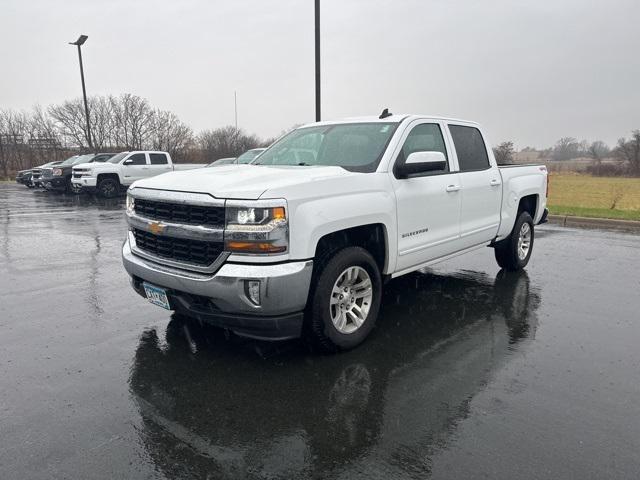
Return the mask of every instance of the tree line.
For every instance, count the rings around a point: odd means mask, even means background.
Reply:
[[[535,152],[541,161],[547,160],[566,161],[581,158],[587,158],[593,161],[592,165],[586,171],[600,175],[621,175],[640,176],[640,129],[632,130],[630,138],[621,137],[612,149],[604,142],[600,140],[589,142],[585,140],[579,141],[573,137],[563,137],[558,140],[553,147],[539,151],[526,146],[521,152]],[[496,146],[493,150],[498,165],[515,163],[516,152],[512,141],[505,141]],[[617,164],[602,165],[604,159],[612,159],[617,160]]]
[[[88,97],[90,125],[90,143],[86,125],[84,105],[80,98],[52,105],[47,108],[36,106],[29,111],[18,111],[10,109],[0,109],[0,174],[6,177],[18,170],[25,169],[51,161],[60,160],[78,153],[115,152],[130,150],[160,150],[169,152],[175,161],[204,163],[227,157],[235,157],[249,149],[270,144],[275,139],[263,139],[233,126],[205,130],[196,134],[172,112],[155,108],[144,98],[129,93],[117,96],[109,95]]]

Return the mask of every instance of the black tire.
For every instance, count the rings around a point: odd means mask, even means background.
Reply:
[[[370,253],[361,247],[349,247],[338,251],[326,258],[319,260],[314,278],[315,287],[312,292],[306,320],[308,331],[313,342],[319,349],[325,352],[334,352],[347,350],[355,347],[364,341],[373,328],[379,312],[382,290],[381,275],[378,266]],[[334,285],[343,272],[350,267],[361,267],[369,276],[372,286],[372,297],[368,313],[361,326],[351,333],[343,333],[338,330],[332,321],[330,309],[330,299]]]
[[[118,195],[120,186],[118,181],[112,178],[106,178],[101,180],[100,180],[97,186],[97,193],[101,196],[105,198],[112,198]]]
[[[494,252],[497,263],[502,268],[508,271],[516,271],[520,270],[526,266],[532,254],[534,243],[534,226],[532,218],[528,212],[521,212],[516,220],[515,224],[511,233],[507,238],[497,243],[494,247]],[[519,236],[524,223],[528,224],[530,231],[530,244],[526,255],[523,259],[518,255],[519,247]]]

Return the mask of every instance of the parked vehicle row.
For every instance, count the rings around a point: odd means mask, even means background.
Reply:
[[[398,277],[434,263],[485,246],[493,247],[498,265],[506,270],[520,270],[528,264],[534,246],[534,226],[546,220],[547,171],[544,165],[498,166],[482,128],[475,122],[415,115],[392,115],[385,111],[381,116],[344,121],[322,122],[300,127],[278,140],[248,165],[226,165],[199,171],[175,172],[134,182],[128,190],[126,209],[129,228],[122,252],[124,266],[137,293],[159,306],[249,337],[268,339],[294,338],[306,334],[323,350],[334,351],[355,347],[369,335],[378,316],[384,280]]]
[[[61,162],[51,162],[29,170],[20,171],[16,176],[16,182],[23,184],[30,188],[40,187],[49,190],[76,194],[81,192],[94,193],[107,198],[113,197],[124,191],[135,181],[168,172],[195,169],[207,166],[203,164],[174,164],[169,153],[160,151],[130,151],[132,152],[90,154],[73,156]]]

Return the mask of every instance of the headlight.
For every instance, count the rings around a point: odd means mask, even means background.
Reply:
[[[126,212],[129,214],[133,214],[135,210],[135,198],[128,193],[127,192],[126,201]]]
[[[227,201],[226,223],[224,236],[225,240],[225,250],[235,253],[254,254],[278,254],[285,253],[288,248],[288,224],[285,201],[276,200],[250,202],[244,201]]]
[[[54,176],[61,176],[62,174],[62,169],[56,168],[57,169],[53,169],[52,174]]]

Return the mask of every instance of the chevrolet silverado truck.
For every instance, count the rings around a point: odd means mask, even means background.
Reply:
[[[205,167],[205,164],[174,164],[168,152],[154,151],[132,151],[130,152],[121,152],[102,164],[76,164],[73,169],[73,176],[71,181],[75,188],[83,191],[94,192],[103,197],[110,198],[116,196],[135,181],[176,170],[186,170]]]
[[[177,172],[135,182],[128,190],[126,208],[129,231],[121,253],[134,290],[154,304],[248,337],[276,340],[307,336],[322,350],[337,351],[355,347],[369,335],[378,315],[384,282],[457,255],[487,246],[494,247],[496,262],[505,270],[518,271],[527,265],[534,245],[534,226],[546,220],[547,169],[541,165],[498,167],[482,127],[474,122],[414,115],[383,114],[379,117],[317,123],[297,128],[277,141],[249,165],[234,165],[189,172]]]

